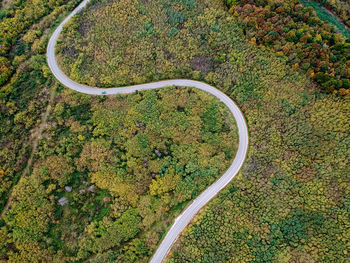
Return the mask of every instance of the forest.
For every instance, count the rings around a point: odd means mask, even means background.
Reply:
[[[149,257],[175,215],[179,213],[187,202],[203,190],[228,168],[235,153],[237,145],[237,133],[232,116],[224,106],[207,94],[191,89],[168,88],[163,90],[144,92],[126,96],[108,97],[93,97],[78,94],[66,89],[56,96],[45,134],[39,144],[31,175],[21,178],[14,189],[12,204],[3,218],[5,226],[2,230],[11,233],[11,239],[6,241],[4,258],[8,258],[9,262],[30,261],[28,251],[32,245],[37,251],[31,255],[41,262],[80,262],[89,258],[100,258],[113,251],[115,260],[124,262],[145,261]]]
[[[348,95],[350,91],[350,30],[345,28],[342,33],[338,33],[335,27],[320,19],[315,11],[312,7],[304,7],[301,3],[308,3],[311,1],[301,1],[297,0],[285,1],[280,1],[276,0],[272,1],[264,0],[259,1],[247,0],[236,1],[226,0],[227,4],[231,7],[230,11],[238,20],[243,28],[245,35],[252,43],[263,46],[279,55],[287,57],[287,63],[293,67],[299,68],[312,77],[320,86],[324,91],[336,93],[342,95]]]
[[[77,22],[73,20],[65,35],[68,39],[58,46],[58,52],[62,49],[61,64],[66,73],[74,80],[92,85],[106,86],[121,85],[123,78],[129,78],[130,71],[136,70],[135,59],[142,59],[146,64],[138,65],[138,72],[145,72],[136,76],[131,75],[130,83],[141,83],[148,80],[164,78],[164,75],[157,75],[159,71],[155,72],[146,72],[149,68],[164,67],[170,68],[174,63],[168,54],[179,54],[175,47],[171,47],[172,42],[164,36],[178,38],[179,28],[186,24],[187,19],[195,9],[201,10],[205,6],[197,5],[194,10],[195,1],[186,1],[182,7],[164,10],[154,7],[162,19],[154,22],[147,17],[139,4],[130,7],[131,2],[120,2],[117,7],[106,8],[97,16],[91,13],[84,16]],[[229,11],[238,19],[245,35],[252,44],[262,45],[280,56],[287,57],[287,63],[311,76],[319,85],[323,91],[336,93],[344,96],[350,94],[350,31],[345,29],[346,36],[336,32],[335,28],[319,18],[312,7],[304,7],[296,0],[286,2],[276,1],[256,1],[248,0],[236,1],[226,0],[227,5],[231,7]],[[208,68],[204,72],[209,71],[215,64],[207,61],[199,56],[186,64],[188,70],[196,70],[196,63]],[[106,17],[107,23],[100,27],[90,27],[90,25],[98,23],[100,16]],[[218,65],[223,58],[219,53],[215,61]],[[192,49],[187,49],[187,57],[193,56]],[[96,61],[100,62],[97,67],[87,66]],[[149,45],[145,44],[151,39],[158,39]],[[119,20],[109,13],[120,14]],[[138,47],[142,48],[143,52],[138,52]],[[131,40],[135,48],[130,47]],[[114,78],[112,72],[117,72]],[[202,44],[197,41],[192,43]],[[200,77],[205,80],[205,75]],[[157,65],[149,65],[151,62]],[[156,24],[159,28],[157,32]],[[140,15],[136,16],[137,11]]]
[[[223,91],[238,104],[245,116],[249,127],[250,143],[248,156],[240,173],[226,189],[210,202],[185,231],[169,255],[168,262],[346,262],[350,252],[350,181],[349,158],[350,152],[349,39],[318,17],[311,7],[304,7],[296,1],[290,1],[289,10],[284,1],[269,1],[177,0],[173,1],[95,0],[66,26],[57,47],[60,65],[68,76],[79,82],[101,87],[121,86],[171,78],[186,78],[204,81]],[[0,118],[0,166],[2,210],[0,224],[0,262],[148,262],[176,215],[196,196],[225,171],[234,156],[237,145],[236,127],[226,109],[210,96],[189,88],[173,88],[112,97],[95,97],[80,94],[63,87],[52,76],[45,59],[46,44],[53,28],[80,1],[3,1],[0,16],[1,59]]]
[[[50,98],[49,90],[55,90],[57,84],[53,79],[45,62],[46,45],[51,29],[60,18],[68,11],[73,9],[79,1],[21,1],[2,1],[0,20],[0,61],[1,65],[0,88],[0,171],[1,180],[0,191],[1,201],[0,205],[1,211],[9,197],[9,193],[26,168],[32,152],[32,143],[35,139],[41,120],[41,115],[45,112]]]

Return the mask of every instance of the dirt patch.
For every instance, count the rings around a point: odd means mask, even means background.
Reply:
[[[193,58],[191,62],[191,68],[194,70],[202,72],[203,75],[207,75],[209,72],[213,71],[214,67],[214,62],[210,57],[204,56],[197,56]]]
[[[90,29],[91,28],[94,26],[94,23],[85,21],[81,21],[77,23],[79,24],[78,30],[80,34],[84,37],[85,37],[87,33]]]
[[[62,53],[64,56],[71,57],[74,59],[76,59],[78,56],[78,52],[73,46],[69,46],[71,47],[68,47],[62,50]]]
[[[3,0],[1,5],[3,9],[6,9],[10,7],[12,3],[12,0]]]

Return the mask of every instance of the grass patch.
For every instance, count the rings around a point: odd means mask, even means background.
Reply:
[[[350,38],[350,31],[340,20],[340,19],[333,15],[328,11],[319,3],[312,1],[300,0],[301,3],[306,7],[313,7],[313,8],[316,12],[318,17],[322,20],[327,22],[336,28],[336,32],[343,34],[345,37]]]

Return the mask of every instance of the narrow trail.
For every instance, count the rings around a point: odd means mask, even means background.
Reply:
[[[32,145],[32,150],[28,159],[27,164],[21,176],[25,176],[29,175],[30,170],[32,166],[34,158],[38,145],[39,140],[42,138],[42,134],[43,130],[47,128],[47,120],[49,115],[51,111],[51,106],[55,96],[56,91],[55,87],[50,93],[50,98],[49,96],[48,104],[45,111],[42,115],[40,125],[35,128],[33,133],[31,135],[31,139],[30,141]],[[15,186],[14,184],[9,194],[9,196],[5,205],[2,211],[1,212],[1,217],[6,213],[10,206],[13,199],[13,197],[12,192]]]
[[[42,138],[42,134],[43,130],[47,128],[47,120],[49,115],[51,111],[51,106],[54,99],[56,92],[54,88],[50,93],[48,104],[46,108],[46,110],[43,115],[42,115],[40,124],[31,135],[33,137],[32,150],[31,154],[28,160],[27,165],[24,171],[23,175],[28,175],[28,174],[33,163],[34,154],[36,153],[37,148],[39,140]]]
[[[338,21],[342,24],[343,24],[346,29],[350,32],[350,27],[345,23],[343,19],[342,19],[333,11],[324,6],[322,6],[323,9],[331,15],[332,15],[337,18]]]
[[[234,117],[238,128],[239,142],[237,153],[232,163],[226,172],[215,182],[211,185],[189,204],[179,216],[175,220],[173,224],[156,251],[151,260],[151,263],[159,263],[164,261],[172,246],[176,241],[184,229],[199,211],[229,183],[238,173],[245,160],[248,148],[249,141],[247,125],[243,115],[237,105],[225,94],[216,88],[205,83],[197,81],[185,79],[175,79],[130,86],[105,89],[98,88],[80,84],[72,80],[64,74],[59,67],[56,59],[55,50],[56,42],[64,26],[67,22],[72,17],[84,8],[88,4],[90,0],[84,0],[56,29],[50,38],[47,49],[47,62],[54,76],[66,87],[82,93],[93,95],[107,95],[132,93],[138,91],[153,89],[159,89],[172,86],[197,88],[206,92],[216,97],[226,105]]]
[[[324,5],[316,1],[308,0],[307,0],[300,1],[304,7],[312,7],[315,11],[320,19],[332,26],[336,27],[338,29],[336,30],[343,31],[338,27],[341,26],[343,26],[349,33],[350,35],[350,28],[345,22],[336,12],[332,10],[331,6]],[[319,12],[323,12],[328,14],[336,19],[339,24],[339,26],[325,19],[320,16]],[[350,37],[348,36],[343,34],[343,32],[341,32],[345,37]]]

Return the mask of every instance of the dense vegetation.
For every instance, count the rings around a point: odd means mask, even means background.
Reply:
[[[169,41],[169,37],[177,39],[187,37],[186,32],[178,33],[187,20],[194,12],[203,10],[203,4],[196,5],[194,1],[185,1],[181,7],[176,1],[172,4],[162,3],[165,8],[154,7],[151,12],[158,12],[160,17],[154,22],[148,15],[141,4],[130,1],[123,1],[105,9],[97,9],[97,14],[89,13],[81,17],[77,16],[66,30],[62,44],[58,46],[58,52],[62,51],[61,64],[68,75],[77,81],[99,86],[119,85],[126,82],[137,83],[167,77],[160,74],[158,69],[164,66],[170,77],[174,74],[172,69],[176,68],[174,58],[182,55],[185,59],[181,64],[186,67],[185,72],[179,72],[180,75],[202,66],[205,73],[225,59],[221,54],[217,54],[214,61],[210,62],[200,55],[193,54],[193,47],[179,51],[179,47],[171,46],[177,41]],[[296,0],[286,2],[282,1],[261,1],[243,0],[241,1],[227,1],[228,6],[232,6],[230,11],[238,18],[247,38],[254,43],[265,46],[279,54],[287,56],[289,64],[305,71],[317,81],[323,90],[346,95],[350,94],[350,39],[336,33],[332,27],[318,18],[311,7],[306,9]],[[200,39],[196,39],[187,45],[202,45]],[[101,16],[106,23],[100,26],[90,26],[99,24]],[[211,30],[221,30],[215,27]]]
[[[247,38],[253,43],[264,46],[280,55],[286,56],[288,64],[296,68],[300,68],[313,78],[321,87],[323,90],[338,93],[342,95],[348,95],[350,92],[350,38],[346,38],[340,34],[336,33],[334,27],[330,27],[328,23],[318,18],[312,7],[303,7],[298,0],[284,1],[275,0],[271,1],[266,0],[252,1],[254,0],[228,1],[227,2],[231,7],[230,11],[239,20],[242,27]],[[349,37],[350,31],[346,30]]]
[[[235,17],[229,14],[219,3],[211,1],[178,1],[172,2],[156,1],[140,2],[123,0],[94,5],[67,28],[58,49],[66,72],[79,81],[95,85],[120,85],[143,82],[164,78],[180,77],[203,79],[226,92],[239,104],[247,118],[250,135],[250,146],[249,155],[241,173],[225,192],[213,201],[188,229],[170,258],[170,262],[226,262],[235,258],[237,262],[325,262],[345,262],[349,251],[349,160],[350,148],[349,133],[350,103],[348,99],[319,93],[312,81],[287,65],[289,59],[257,48],[245,41]]]
[[[233,183],[201,213],[186,231],[169,262],[224,262],[235,260],[239,262],[346,262],[350,251],[350,198],[349,170],[350,140],[350,103],[349,99],[320,93],[311,80],[288,65],[290,58],[259,49],[244,39],[251,31],[225,9],[221,0],[134,1],[130,0],[111,1],[104,0],[96,2],[66,28],[59,48],[61,63],[68,74],[80,82],[106,86],[145,82],[165,78],[183,77],[204,80],[225,92],[239,104],[247,119],[250,135],[249,154],[242,171]],[[72,8],[78,1],[56,1],[63,5],[43,14],[17,34],[3,57],[11,64],[11,80],[1,87],[1,129],[0,176],[3,201],[27,165],[33,138],[40,139],[32,170],[20,179],[10,195],[12,202],[0,221],[0,260],[11,262],[146,262],[174,217],[190,199],[221,174],[233,155],[236,136],[229,131],[223,108],[207,95],[191,90],[176,89],[105,98],[82,95],[60,87],[56,96],[54,92],[58,86],[48,70],[45,60],[45,47],[50,27],[55,23],[59,15]],[[25,4],[42,2],[37,1],[11,1],[10,8],[21,10]],[[2,11],[1,22],[13,17],[18,12]],[[41,115],[47,105],[48,121],[39,126]],[[41,125],[48,130],[37,138]],[[213,151],[220,152],[212,159]],[[335,54],[342,61],[344,55]],[[183,148],[176,145],[191,144]],[[335,40],[343,41],[337,34]],[[200,155],[208,162],[201,162]],[[49,5],[55,1],[43,1]]]
[[[46,16],[41,23],[36,29],[26,35],[25,42],[33,44],[34,40],[37,40],[35,44],[40,46],[39,39],[42,34],[42,30],[53,24],[58,16],[62,11],[71,9],[78,2],[77,0],[73,1],[63,0],[65,1],[55,0],[48,1],[46,0],[30,0],[28,1],[14,0],[9,3],[7,8],[2,8],[0,14],[0,66],[1,70],[0,79],[0,85],[5,84],[9,79],[14,69],[21,58],[17,58],[14,64],[14,55],[21,56],[24,52],[25,47],[23,46],[17,48],[19,49],[16,54],[11,54],[10,52],[14,44],[23,33],[31,26],[42,17]]]
[[[32,258],[42,262],[68,262],[85,260],[91,258],[100,259],[110,257],[120,262],[146,261],[153,251],[175,215],[180,212],[185,204],[203,190],[228,168],[236,152],[237,137],[233,117],[222,104],[203,92],[190,89],[167,88],[159,91],[151,91],[125,96],[97,98],[86,95],[81,95],[66,89],[57,96],[44,138],[40,141],[36,155],[36,160],[31,176],[22,177],[14,189],[11,206],[3,217],[5,224],[1,231],[10,234],[10,239],[2,240],[3,258],[8,258],[9,262],[29,262]]]
[[[50,28],[56,23],[59,16],[74,8],[79,1],[17,1],[3,1],[0,18],[0,134],[0,176],[1,180],[0,191],[0,208],[4,206],[11,188],[17,181],[19,176],[23,173],[29,159],[33,141],[38,134],[41,115],[45,110],[49,100],[49,92],[54,90],[58,86],[53,80],[45,63],[45,57],[46,45]]]
[[[168,262],[172,263],[183,262],[326,262],[343,263],[348,262],[350,250],[350,196],[350,171],[349,167],[350,143],[350,102],[333,97],[318,98],[306,93],[301,89],[296,92],[302,96],[298,98],[293,95],[286,99],[289,87],[281,83],[264,91],[257,104],[247,103],[242,104],[250,127],[250,151],[242,171],[217,199],[211,202],[186,230]]]

